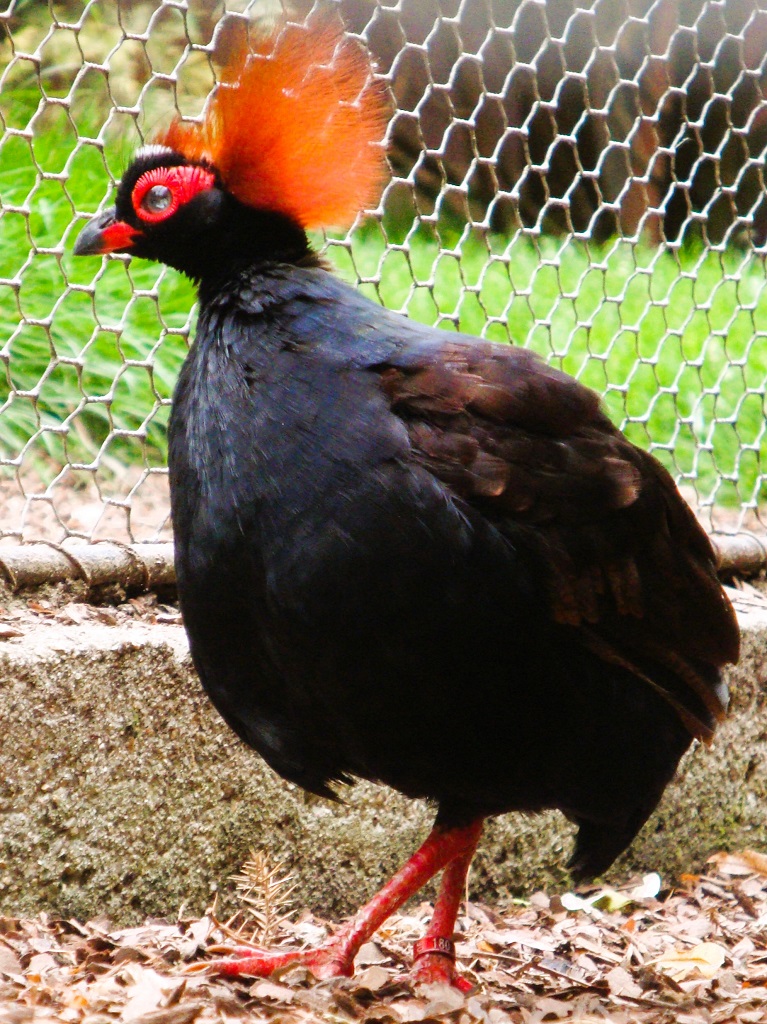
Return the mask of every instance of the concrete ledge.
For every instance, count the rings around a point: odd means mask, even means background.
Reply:
[[[213,885],[225,888],[251,848],[264,848],[295,867],[299,880],[298,901],[319,912],[342,916],[372,892],[424,836],[432,819],[428,808],[366,783],[350,789],[346,805],[334,807],[279,780],[228,731],[204,698],[192,670],[182,626],[139,622],[116,626],[90,621],[78,623],[51,622],[0,642],[0,912],[15,914],[44,910],[86,918],[104,914],[125,923],[146,915],[173,915],[183,905],[197,913],[206,907]],[[736,597],[745,642],[742,663],[732,674],[733,714],[718,733],[714,750],[693,749],[659,810],[612,873],[615,879],[638,870],[659,870],[668,878],[700,867],[709,853],[721,848],[767,848],[767,717],[764,682],[767,671],[767,602],[757,595]],[[515,894],[567,883],[562,866],[570,846],[570,827],[552,812],[532,818],[512,814],[492,823],[474,865],[471,890],[478,896],[502,904]]]

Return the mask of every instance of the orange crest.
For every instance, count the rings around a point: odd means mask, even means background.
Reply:
[[[221,82],[200,123],[177,120],[154,141],[172,148],[191,160],[207,160],[217,169],[226,188],[244,204],[286,213],[303,227],[342,226],[352,221],[361,208],[375,203],[383,177],[381,140],[384,134],[388,112],[385,90],[373,81],[366,53],[344,35],[337,23],[326,18],[306,25],[286,24],[250,54],[243,48],[226,66]]]

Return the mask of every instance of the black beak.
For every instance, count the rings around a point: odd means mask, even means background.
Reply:
[[[128,251],[132,248],[134,239],[140,232],[125,222],[116,219],[116,209],[112,207],[93,217],[85,226],[80,233],[74,245],[73,254],[77,256],[92,255],[98,255],[118,251]]]

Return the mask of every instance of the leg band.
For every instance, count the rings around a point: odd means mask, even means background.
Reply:
[[[452,939],[442,936],[426,936],[413,944],[413,959],[416,960],[425,955],[435,953],[446,957],[455,962],[455,944]]]

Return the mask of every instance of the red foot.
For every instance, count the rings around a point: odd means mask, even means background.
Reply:
[[[353,973],[353,961],[332,943],[326,946],[307,950],[286,952],[282,954],[268,953],[254,956],[254,950],[249,948],[237,948],[232,958],[208,961],[204,966],[208,971],[225,976],[267,977],[275,972],[295,966],[304,966],[319,980],[345,976],[350,977]],[[409,976],[414,985],[448,984],[454,986],[464,994],[475,986],[456,970],[453,957],[439,952],[424,952],[417,955]]]
[[[241,976],[267,977],[276,971],[295,966],[304,966],[319,980],[342,976],[351,976],[353,972],[353,961],[333,944],[308,950],[286,952],[282,954],[253,955],[253,950],[240,949],[235,952],[242,955],[235,958],[209,961],[205,966],[214,973],[226,976]]]
[[[463,993],[470,991],[474,986],[457,972],[455,965],[455,945],[452,939],[444,935],[428,934],[415,942],[413,948],[414,963],[410,973],[410,977],[415,986],[439,984],[451,985]]]
[[[409,974],[410,979],[414,986],[418,987],[424,985],[445,984],[453,986],[463,993],[469,993],[475,986],[467,979],[460,975],[451,959],[441,954],[435,953],[428,953],[419,957],[414,963]]]

